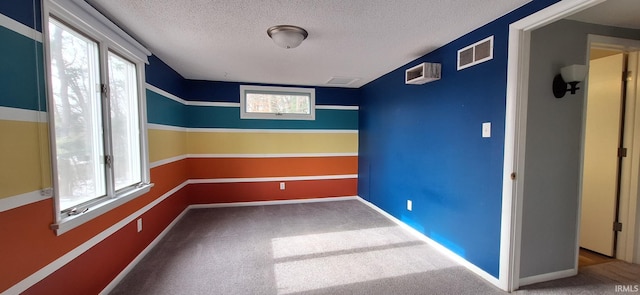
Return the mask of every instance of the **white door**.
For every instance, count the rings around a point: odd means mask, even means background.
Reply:
[[[580,247],[588,249],[609,256],[614,256],[614,245],[615,233],[613,229],[615,218],[617,202],[618,176],[618,148],[620,144],[621,113],[623,98],[622,93],[623,89],[622,74],[624,67],[624,53],[617,54],[591,60],[589,66],[588,89],[582,187],[580,235]]]

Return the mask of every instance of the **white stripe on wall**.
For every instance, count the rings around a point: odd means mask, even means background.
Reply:
[[[185,105],[187,104],[187,101],[176,96],[159,88],[148,83],[146,85],[146,89],[152,91],[165,97]]]
[[[306,153],[302,154],[294,153],[292,154],[188,154],[187,157],[190,158],[287,158],[310,157],[351,157],[358,156],[358,153]]]
[[[352,106],[334,105],[316,105],[316,109],[320,109],[339,110],[359,110],[359,107],[357,106]]]
[[[147,123],[147,129],[172,131],[189,132],[227,133],[282,133],[291,134],[289,133],[298,134],[306,133],[331,134],[341,134],[345,133],[352,134],[358,134],[358,130],[329,129],[248,129],[226,128],[188,128],[177,126],[166,125],[151,123]]]
[[[41,33],[36,30],[17,21],[5,15],[0,14],[0,26],[2,26],[17,33],[34,40],[39,42],[43,42],[43,38]]]
[[[142,208],[113,225],[47,265],[24,279],[3,292],[3,294],[19,294],[25,291],[29,288],[58,270],[113,234],[135,220],[158,204],[185,187],[190,181],[185,181]],[[358,199],[354,196],[348,196],[346,197],[336,197],[313,199],[289,200],[257,202],[249,202],[229,204],[222,204],[218,205],[214,204],[189,205],[182,213],[178,215],[170,225],[141,253],[134,260],[125,270],[114,279],[116,283],[154,246],[168,231],[184,214],[188,210],[195,208],[218,207],[243,206],[253,206],[318,202],[322,202]],[[107,285],[107,291],[115,285],[114,283]]]
[[[184,105],[199,106],[206,106],[229,107],[240,107],[240,103],[220,102],[214,102],[194,101],[190,101],[180,98],[177,96],[159,88],[148,83],[146,85],[147,89],[152,91],[165,97],[171,99]]]
[[[271,182],[294,181],[324,180],[352,179],[358,178],[358,174],[350,174],[348,175],[331,175],[309,176],[285,177],[274,177],[252,178],[228,178],[206,179],[189,179],[188,182],[190,184],[201,184],[224,183],[235,183],[258,182]]]
[[[308,176],[278,177],[256,178],[229,178],[207,179],[192,179],[186,181],[189,183],[235,183],[258,182],[304,181],[305,180],[324,180],[347,179],[358,178],[358,174],[350,174],[346,175],[330,175]],[[190,158],[266,158],[309,157],[328,157],[351,156],[357,156],[357,154],[288,154],[284,155],[274,154],[245,155],[241,154],[233,155],[230,154],[226,155],[215,154],[199,155],[188,154],[190,155],[183,155],[157,161],[150,163],[150,168],[155,168],[167,164]],[[23,206],[51,198],[51,196],[45,195],[41,195],[41,190],[21,194],[4,198],[0,198],[0,212],[6,211]]]
[[[18,121],[29,122],[35,122],[46,123],[48,120],[48,114],[45,112],[16,108],[8,107],[4,107],[0,106],[0,120]]]
[[[150,129],[157,130],[174,131],[187,132],[188,129],[184,127],[175,126],[158,124],[148,123],[147,124],[147,128]]]
[[[175,162],[186,159],[187,157],[187,155],[180,155],[182,156],[178,156],[165,159],[157,161],[150,163],[150,168],[154,168],[167,164]]]
[[[310,133],[329,134],[342,133],[357,134],[358,130],[329,129],[246,129],[224,128],[187,128],[187,132],[198,132],[221,133],[296,133],[294,134]]]
[[[323,157],[357,157],[359,153],[319,153],[315,154],[190,154],[177,156],[157,161],[150,163],[150,168],[154,168],[160,166],[189,158],[258,158],[300,158]]]
[[[32,286],[53,273],[82,254],[108,237],[128,224],[155,206],[187,185],[187,182],[185,181],[152,202],[95,236],[39,270],[35,272],[15,285],[3,292],[5,294],[20,294]]]
[[[240,107],[240,103],[232,102],[217,102],[197,101],[187,101],[186,105],[192,106],[196,106],[217,107],[234,107],[238,108]]]
[[[341,201],[358,200],[361,198],[358,196],[339,196],[335,197],[320,198],[306,199],[281,200],[269,201],[260,201],[238,202],[223,203],[207,204],[193,204],[188,207],[188,209],[198,209],[221,208],[243,207],[264,206],[281,205],[300,204],[313,203],[330,202]]]
[[[182,155],[160,160],[150,163],[149,166],[153,168],[190,158],[195,159],[205,159],[226,158],[224,159],[233,158],[241,158],[239,159],[248,158],[302,158],[347,157],[357,157],[358,153],[325,153],[321,154],[192,154]]]
[[[41,190],[36,190],[38,191],[34,191],[22,194],[0,199],[0,212],[6,211],[26,205],[44,200],[51,198],[51,195],[41,194]]]
[[[148,83],[146,85],[147,89],[168,98],[180,103],[184,105],[193,106],[219,107],[234,107],[239,108],[241,103],[233,102],[218,102],[196,101],[188,101]],[[358,106],[329,105],[316,105],[316,109],[337,110],[359,110]]]

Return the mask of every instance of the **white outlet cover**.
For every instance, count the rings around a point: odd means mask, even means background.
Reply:
[[[285,183],[284,182],[280,182],[280,190],[285,190]]]
[[[407,209],[408,211],[412,211],[412,202],[411,200],[407,200]]]
[[[491,122],[485,122],[483,123],[482,124],[482,137],[485,138],[490,138],[491,136]]]

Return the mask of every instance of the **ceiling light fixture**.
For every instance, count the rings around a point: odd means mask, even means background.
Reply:
[[[294,48],[300,45],[302,41],[308,37],[308,32],[303,28],[291,25],[279,25],[271,27],[267,30],[267,33],[273,40],[275,44],[283,48],[288,49]]]

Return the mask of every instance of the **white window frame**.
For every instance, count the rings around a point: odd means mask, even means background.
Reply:
[[[107,197],[95,198],[84,206],[78,208],[80,213],[73,215],[61,212],[58,196],[58,170],[55,143],[56,138],[55,129],[55,120],[53,111],[49,109],[49,124],[51,148],[52,178],[53,185],[54,213],[55,218],[51,227],[55,231],[56,235],[60,235],[89,221],[127,202],[148,192],[153,185],[150,181],[150,168],[148,158],[148,145],[146,123],[146,100],[145,65],[150,52],[83,0],[43,0],[43,35],[46,70],[48,86],[47,90],[49,106],[53,105],[53,91],[51,87],[51,62],[49,38],[49,21],[50,17],[63,22],[71,28],[89,37],[98,43],[101,57],[101,76],[106,76],[106,57],[109,51],[115,53],[128,60],[136,65],[140,139],[141,181],[133,186],[116,192],[113,188],[115,184],[113,180],[106,180],[107,190]],[[103,125],[104,132],[110,134],[110,125]],[[110,114],[107,108],[102,114]],[[105,135],[105,140],[110,141],[110,137]]]
[[[315,102],[315,88],[284,87],[268,86],[240,85],[240,115],[241,119],[264,119],[287,120],[315,120],[315,111],[316,107]],[[277,113],[264,113],[246,112],[246,93],[263,93],[287,95],[296,94],[304,94],[309,96],[310,102],[309,114]]]

